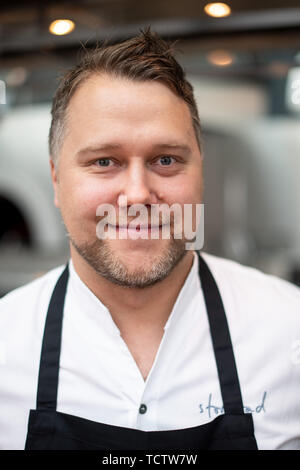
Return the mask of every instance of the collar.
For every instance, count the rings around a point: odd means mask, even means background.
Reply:
[[[97,323],[101,322],[102,326],[112,334],[119,336],[121,335],[120,331],[113,320],[108,308],[103,303],[88,287],[82,280],[75,269],[72,258],[69,258],[69,280],[68,291],[72,291],[72,304],[78,309],[86,315],[89,315]],[[167,330],[172,324],[176,323],[176,320],[179,316],[182,317],[192,301],[198,288],[199,291],[200,282],[198,274],[198,264],[199,262],[197,254],[193,252],[194,257],[191,268],[181,288],[169,317],[163,329]]]

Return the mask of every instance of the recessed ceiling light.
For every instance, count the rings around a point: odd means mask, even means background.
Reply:
[[[219,17],[217,18],[229,16],[231,13],[231,8],[225,3],[217,2],[213,2],[215,3],[210,3],[206,5],[205,4],[204,10],[207,15],[214,17]]]
[[[53,34],[56,35],[62,35],[69,34],[75,28],[75,24],[72,20],[64,19],[59,19],[52,22],[49,27],[49,31]]]
[[[209,52],[207,55],[207,60],[212,64],[216,66],[223,67],[230,65],[234,62],[234,56],[230,52],[223,50],[216,50]]]

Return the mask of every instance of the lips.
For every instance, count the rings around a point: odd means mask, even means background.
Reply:
[[[126,229],[133,229],[131,230],[138,229],[148,229],[148,230],[152,228],[160,228],[163,226],[161,225],[141,225],[139,224],[133,227],[132,227],[128,225],[118,225],[114,226],[117,228]]]

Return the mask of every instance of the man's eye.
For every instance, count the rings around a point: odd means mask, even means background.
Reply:
[[[111,161],[111,159],[107,158],[100,158],[102,159],[98,159],[95,163],[97,163],[97,166],[105,167],[109,166],[109,164]]]
[[[163,156],[159,158],[159,160],[163,166],[170,166],[172,162],[173,159],[174,161],[174,158],[170,156]]]

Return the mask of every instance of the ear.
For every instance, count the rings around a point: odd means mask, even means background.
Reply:
[[[59,208],[59,185],[57,168],[56,167],[52,157],[50,155],[50,161],[49,159],[51,171],[51,176],[54,192],[54,202],[55,206]]]

